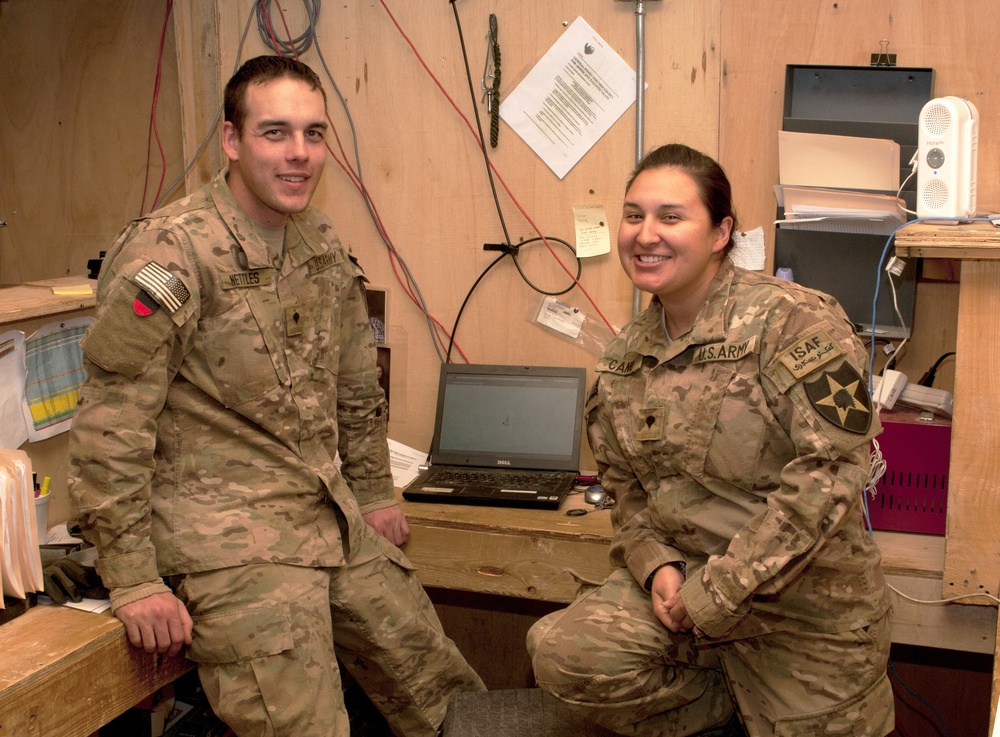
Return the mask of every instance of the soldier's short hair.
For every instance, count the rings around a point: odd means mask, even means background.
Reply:
[[[293,58],[271,55],[264,55],[248,59],[227,82],[224,94],[224,120],[230,122],[239,136],[242,132],[243,125],[246,115],[246,91],[250,84],[261,84],[282,77],[286,77],[303,81],[313,89],[322,92],[325,106],[327,102],[326,93],[317,74],[307,65]]]

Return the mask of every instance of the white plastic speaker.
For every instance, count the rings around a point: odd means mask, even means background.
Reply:
[[[918,217],[960,219],[975,217],[976,211],[976,195],[978,136],[978,111],[972,103],[963,98],[949,96],[930,100],[922,107],[918,122],[918,158],[916,212]]]

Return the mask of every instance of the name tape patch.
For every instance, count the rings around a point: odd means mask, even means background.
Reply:
[[[629,352],[621,357],[605,357],[600,360],[596,370],[621,375],[630,375],[639,369],[643,364],[643,355],[636,352]]]
[[[226,290],[240,288],[250,288],[270,285],[274,277],[274,269],[270,268],[255,269],[221,274],[220,279],[221,289]]]
[[[706,345],[696,350],[694,356],[693,363],[697,364],[720,361],[733,361],[738,360],[753,352],[756,348],[756,342],[757,336],[752,336],[746,340],[738,343],[721,343]]]
[[[341,263],[343,259],[341,251],[331,251],[316,256],[309,260],[308,265],[309,276],[312,276],[336,264]]]

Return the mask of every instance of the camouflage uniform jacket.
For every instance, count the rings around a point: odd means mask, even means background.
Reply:
[[[881,429],[863,381],[865,354],[842,310],[831,298],[782,280],[736,268],[727,257],[714,280],[709,297],[692,329],[676,340],[667,339],[657,299],[613,340],[597,367],[598,377],[587,406],[588,433],[606,490],[614,497],[612,563],[627,568],[646,591],[652,574],[665,563],[684,561],[688,573],[680,593],[700,635],[733,640],[779,630],[838,631],[868,625],[889,610],[879,551],[862,524],[862,492],[869,471],[869,442]]]
[[[70,442],[70,492],[85,537],[99,549],[98,568],[109,589],[159,582],[162,576],[268,561],[305,566],[341,565],[360,541],[363,513],[395,504],[388,457],[383,393],[375,378],[375,356],[361,274],[323,216],[312,208],[287,220],[283,258],[268,248],[229,190],[225,169],[194,194],[126,226],[104,260],[98,287],[98,312],[82,343],[88,375],[75,415]],[[343,463],[339,471],[334,460],[338,450]]]

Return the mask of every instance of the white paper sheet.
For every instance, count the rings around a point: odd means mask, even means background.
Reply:
[[[416,450],[390,438],[388,442],[389,448],[390,462],[394,484],[398,488],[403,488],[413,481],[419,473],[419,466],[426,463],[427,457],[426,452]]]
[[[758,271],[765,269],[766,255],[764,235],[762,226],[749,231],[739,231],[733,234],[734,246],[731,253],[732,259],[736,265],[746,269]]]
[[[0,447],[15,449],[20,447],[28,438],[28,432],[23,415],[24,391],[26,372],[24,341],[24,334],[20,331],[14,330],[0,334]]]
[[[500,116],[542,159],[561,180],[635,100],[636,72],[581,18],[577,18],[521,82],[501,103]]]

